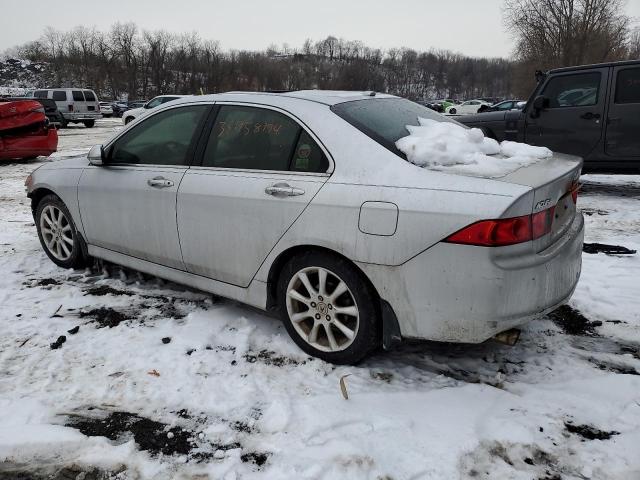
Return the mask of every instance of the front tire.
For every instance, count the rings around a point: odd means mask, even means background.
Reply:
[[[38,234],[41,245],[48,257],[57,265],[63,268],[82,268],[88,263],[83,251],[82,240],[67,208],[61,200],[55,195],[47,195],[38,204],[35,217]]]
[[[456,108],[451,108],[449,111],[450,114],[456,114],[457,112]]]
[[[377,294],[367,281],[363,274],[345,259],[327,253],[315,251],[294,256],[284,266],[279,276],[277,288],[278,303],[282,319],[289,334],[297,345],[307,354],[335,364],[355,364],[365,357],[380,344],[380,319]]]

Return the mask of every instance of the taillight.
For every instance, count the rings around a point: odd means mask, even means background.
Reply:
[[[74,107],[73,104],[69,104],[68,106],[68,110],[69,112],[73,112],[74,111]]]
[[[553,222],[555,206],[535,214],[509,218],[479,221],[464,228],[447,237],[444,241],[450,243],[492,247],[512,245],[537,239],[549,233]]]
[[[580,187],[580,183],[578,181],[574,181],[571,186],[570,189],[571,194],[574,204],[578,205],[577,204],[578,192]]]

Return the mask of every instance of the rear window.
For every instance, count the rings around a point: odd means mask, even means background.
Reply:
[[[615,103],[619,104],[634,103],[640,103],[640,68],[630,68],[628,69],[620,70],[617,75],[616,91],[615,96]]]
[[[96,98],[93,92],[88,90],[84,90],[84,96],[87,102],[88,101],[96,101]]]
[[[428,108],[411,101],[399,98],[387,98],[385,99],[368,99],[346,102],[334,105],[332,111],[377,142],[398,155],[405,157],[394,145],[397,140],[408,135],[406,125],[419,126],[418,117],[439,121],[457,123]]]
[[[82,91],[73,91],[72,93],[74,102],[75,101],[85,101]]]
[[[66,101],[67,99],[66,95],[66,91],[53,91],[52,98],[55,101]]]

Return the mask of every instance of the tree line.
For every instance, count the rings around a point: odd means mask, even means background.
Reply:
[[[439,98],[506,97],[512,93],[511,74],[512,62],[498,58],[474,58],[443,50],[418,51],[407,48],[380,49],[370,47],[360,42],[330,36],[320,41],[307,40],[300,48],[270,46],[263,51],[223,50],[217,41],[202,39],[197,33],[173,34],[163,30],[141,30],[133,23],[116,23],[106,32],[79,26],[66,32],[47,27],[40,39],[13,49],[12,55],[47,65],[34,86],[80,86],[93,88],[102,96],[110,98],[149,98],[159,94],[175,93],[179,94],[212,93],[234,90],[276,90],[321,89],[370,90],[392,93],[416,100]]]

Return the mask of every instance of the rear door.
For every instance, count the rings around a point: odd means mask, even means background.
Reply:
[[[618,157],[640,157],[640,142],[638,138],[640,131],[640,66],[620,66],[613,69],[613,89],[610,102],[606,128],[606,142],[605,151],[607,155]]]
[[[183,258],[188,271],[224,282],[244,287],[248,286],[266,257],[289,227],[293,224],[328,178],[329,163],[326,155],[312,135],[287,113],[272,108],[233,104],[222,104],[209,131],[205,130],[201,166],[188,169],[178,192],[177,219]]]
[[[69,112],[73,112],[73,102],[68,100],[67,96],[68,92],[64,90],[52,90],[49,97],[55,102],[58,109],[61,113]]]
[[[86,108],[89,113],[99,113],[100,111],[98,99],[94,92],[91,90],[83,90],[85,101]]]
[[[83,114],[88,112],[87,106],[84,95],[82,90],[72,90],[73,110],[75,113],[79,113]]]
[[[181,181],[193,156],[194,149],[209,107],[205,105],[185,105],[160,112],[149,117],[125,133],[107,148],[107,160],[104,166],[89,166],[83,172],[78,187],[78,195],[82,221],[89,244],[174,268],[184,270],[180,249],[176,220],[176,194]]]
[[[602,135],[609,69],[605,67],[549,76],[539,93],[548,99],[549,106],[540,112],[538,118],[532,118],[529,111],[526,120],[525,142],[534,145],[545,146],[554,151],[586,157],[597,146],[601,139]]]

